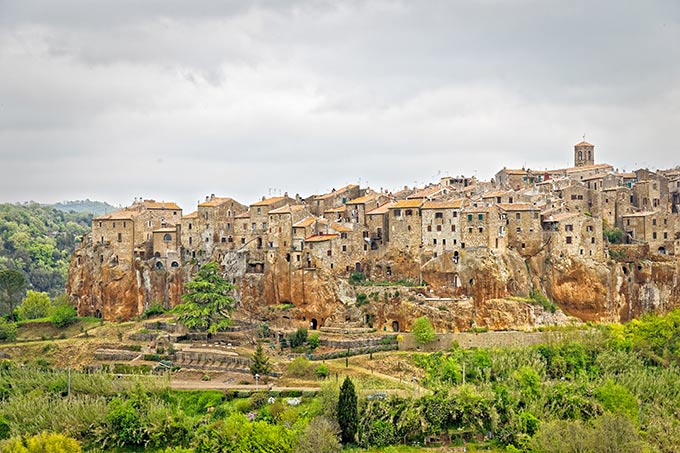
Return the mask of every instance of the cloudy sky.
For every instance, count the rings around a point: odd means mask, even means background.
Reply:
[[[67,0],[0,0],[0,201],[96,199],[127,205],[137,196],[178,201],[188,213],[205,194],[231,196],[246,204],[271,193],[311,195],[350,183],[393,189],[436,181],[440,175],[474,175],[487,180],[501,167],[563,167],[571,164],[573,145],[583,137],[596,145],[597,159],[627,170],[639,167],[659,168],[680,165],[680,3],[676,0],[570,0],[382,1]]]

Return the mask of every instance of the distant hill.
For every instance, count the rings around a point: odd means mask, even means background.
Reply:
[[[71,212],[91,214],[96,217],[116,210],[117,208],[105,202],[95,201],[87,199],[86,200],[66,201],[57,203],[52,205],[55,209],[66,212]]]
[[[30,282],[29,289],[47,292],[54,296],[63,292],[71,254],[83,235],[89,232],[93,215],[89,213],[59,210],[54,207],[33,203],[23,203],[21,204],[0,204],[0,269],[9,268],[20,270]],[[103,206],[110,206],[103,203],[86,201],[81,203],[81,207],[87,203],[96,203]]]

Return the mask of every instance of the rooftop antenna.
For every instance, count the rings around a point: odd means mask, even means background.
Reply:
[[[586,135],[584,132],[583,137],[583,141],[587,140],[586,139]]]

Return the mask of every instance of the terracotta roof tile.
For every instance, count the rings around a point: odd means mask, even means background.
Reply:
[[[143,200],[142,205],[147,209],[159,209],[178,210],[182,210],[176,203],[172,202],[158,202],[154,200]]]
[[[251,206],[269,206],[285,199],[286,197],[281,196],[279,197],[273,197],[263,200],[259,201],[255,203],[251,204]]]
[[[340,236],[337,234],[324,234],[322,235],[314,235],[309,237],[305,239],[305,242],[322,242],[331,240],[336,238]]]
[[[194,219],[198,218],[198,212],[196,211],[193,212],[188,214],[182,217],[184,219]]]
[[[364,204],[366,203],[374,200],[380,196],[381,195],[377,193],[373,193],[351,200],[347,201],[346,205],[347,204]]]
[[[388,202],[371,210],[366,213],[366,215],[382,215],[387,213],[388,211],[395,203]]]
[[[415,208],[420,208],[425,202],[420,198],[417,199],[410,199],[398,201],[388,208],[390,209],[394,209]]]
[[[306,218],[299,221],[292,225],[294,229],[295,228],[305,228],[311,225],[317,220],[315,217],[311,216],[310,217],[306,217]]]
[[[539,211],[540,209],[536,206],[529,203],[498,203],[497,206],[501,209],[505,211],[512,211],[510,212],[519,211]]]
[[[457,200],[443,201],[429,201],[425,203],[422,207],[422,209],[462,209],[465,199],[458,199]]]

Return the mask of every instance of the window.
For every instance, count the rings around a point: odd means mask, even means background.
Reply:
[[[481,220],[479,221],[483,220],[484,217],[483,214],[479,213],[481,214],[478,214],[478,220]]]
[[[437,239],[435,239],[437,238],[433,239],[433,245],[436,245],[437,243]]]
[[[591,244],[595,244],[595,239],[593,236],[591,239]]]
[[[572,224],[569,224],[565,225],[565,231],[573,231],[573,226]]]
[[[366,251],[368,250],[367,244],[364,244],[363,248],[365,252]]]
[[[257,214],[261,214],[261,208],[259,207],[257,207]]]
[[[652,220],[652,225],[655,226],[657,225],[657,220],[655,219]],[[114,225],[115,227],[115,224]]]
[[[568,244],[572,244],[572,238],[571,236],[567,236],[566,239],[566,243]]]
[[[468,228],[468,233],[471,234],[472,234],[473,228],[471,227]]]
[[[191,237],[189,237],[189,245],[192,245],[193,242],[193,238]]]
[[[442,231],[442,227],[441,225],[437,225],[436,229],[438,232]]]
[[[517,233],[520,233],[522,231],[521,228],[522,227],[517,227],[516,230]]]
[[[519,220],[517,221],[521,220],[521,213],[517,212],[515,218],[516,216],[516,220]]]
[[[346,232],[342,232],[340,236],[342,240],[343,239],[347,239],[348,236]]]
[[[394,212],[394,217],[400,217],[401,215],[401,210],[399,209],[395,209]]]
[[[455,225],[451,225],[451,231],[454,232],[456,231],[456,227]]]
[[[101,229],[102,225],[102,222],[98,222],[98,225]]]
[[[241,245],[244,245],[245,243],[245,238],[241,238]]]
[[[116,228],[116,224],[114,221],[112,224],[113,229],[114,228]]]
[[[445,247],[446,243],[446,239],[442,239],[442,245],[444,245]]]
[[[524,243],[522,243],[521,246],[522,249],[525,249],[526,248],[526,244]]]
[[[479,233],[483,233],[483,229],[481,226],[479,229]]]
[[[191,230],[192,229],[192,225],[190,222],[188,225],[188,229]]]
[[[654,231],[652,235],[653,239],[657,239],[657,233],[655,232]]]
[[[430,225],[427,226],[427,231],[430,232],[432,231],[432,226]]]
[[[168,242],[172,240],[172,238],[171,234],[167,233],[163,236],[163,241]]]
[[[405,212],[405,215],[408,216],[412,216],[413,213],[411,209],[407,209]]]
[[[666,232],[664,232],[664,238],[665,240],[668,239],[668,233]]]
[[[587,233],[588,232],[592,232],[593,231],[593,227],[590,225],[589,224],[586,228]]]
[[[453,213],[453,217],[456,218],[457,218],[457,212],[454,211]]]
[[[468,221],[470,221],[471,223],[473,216],[472,214],[468,214]]]
[[[443,218],[443,213],[441,212],[436,212],[435,214],[435,218],[439,218],[439,219]]]
[[[408,231],[410,232],[412,229],[411,225],[408,225],[407,228]]]
[[[327,256],[332,256],[332,251],[330,250],[327,251]]]
[[[347,251],[347,247],[346,245],[342,245],[342,251],[345,252]]]

